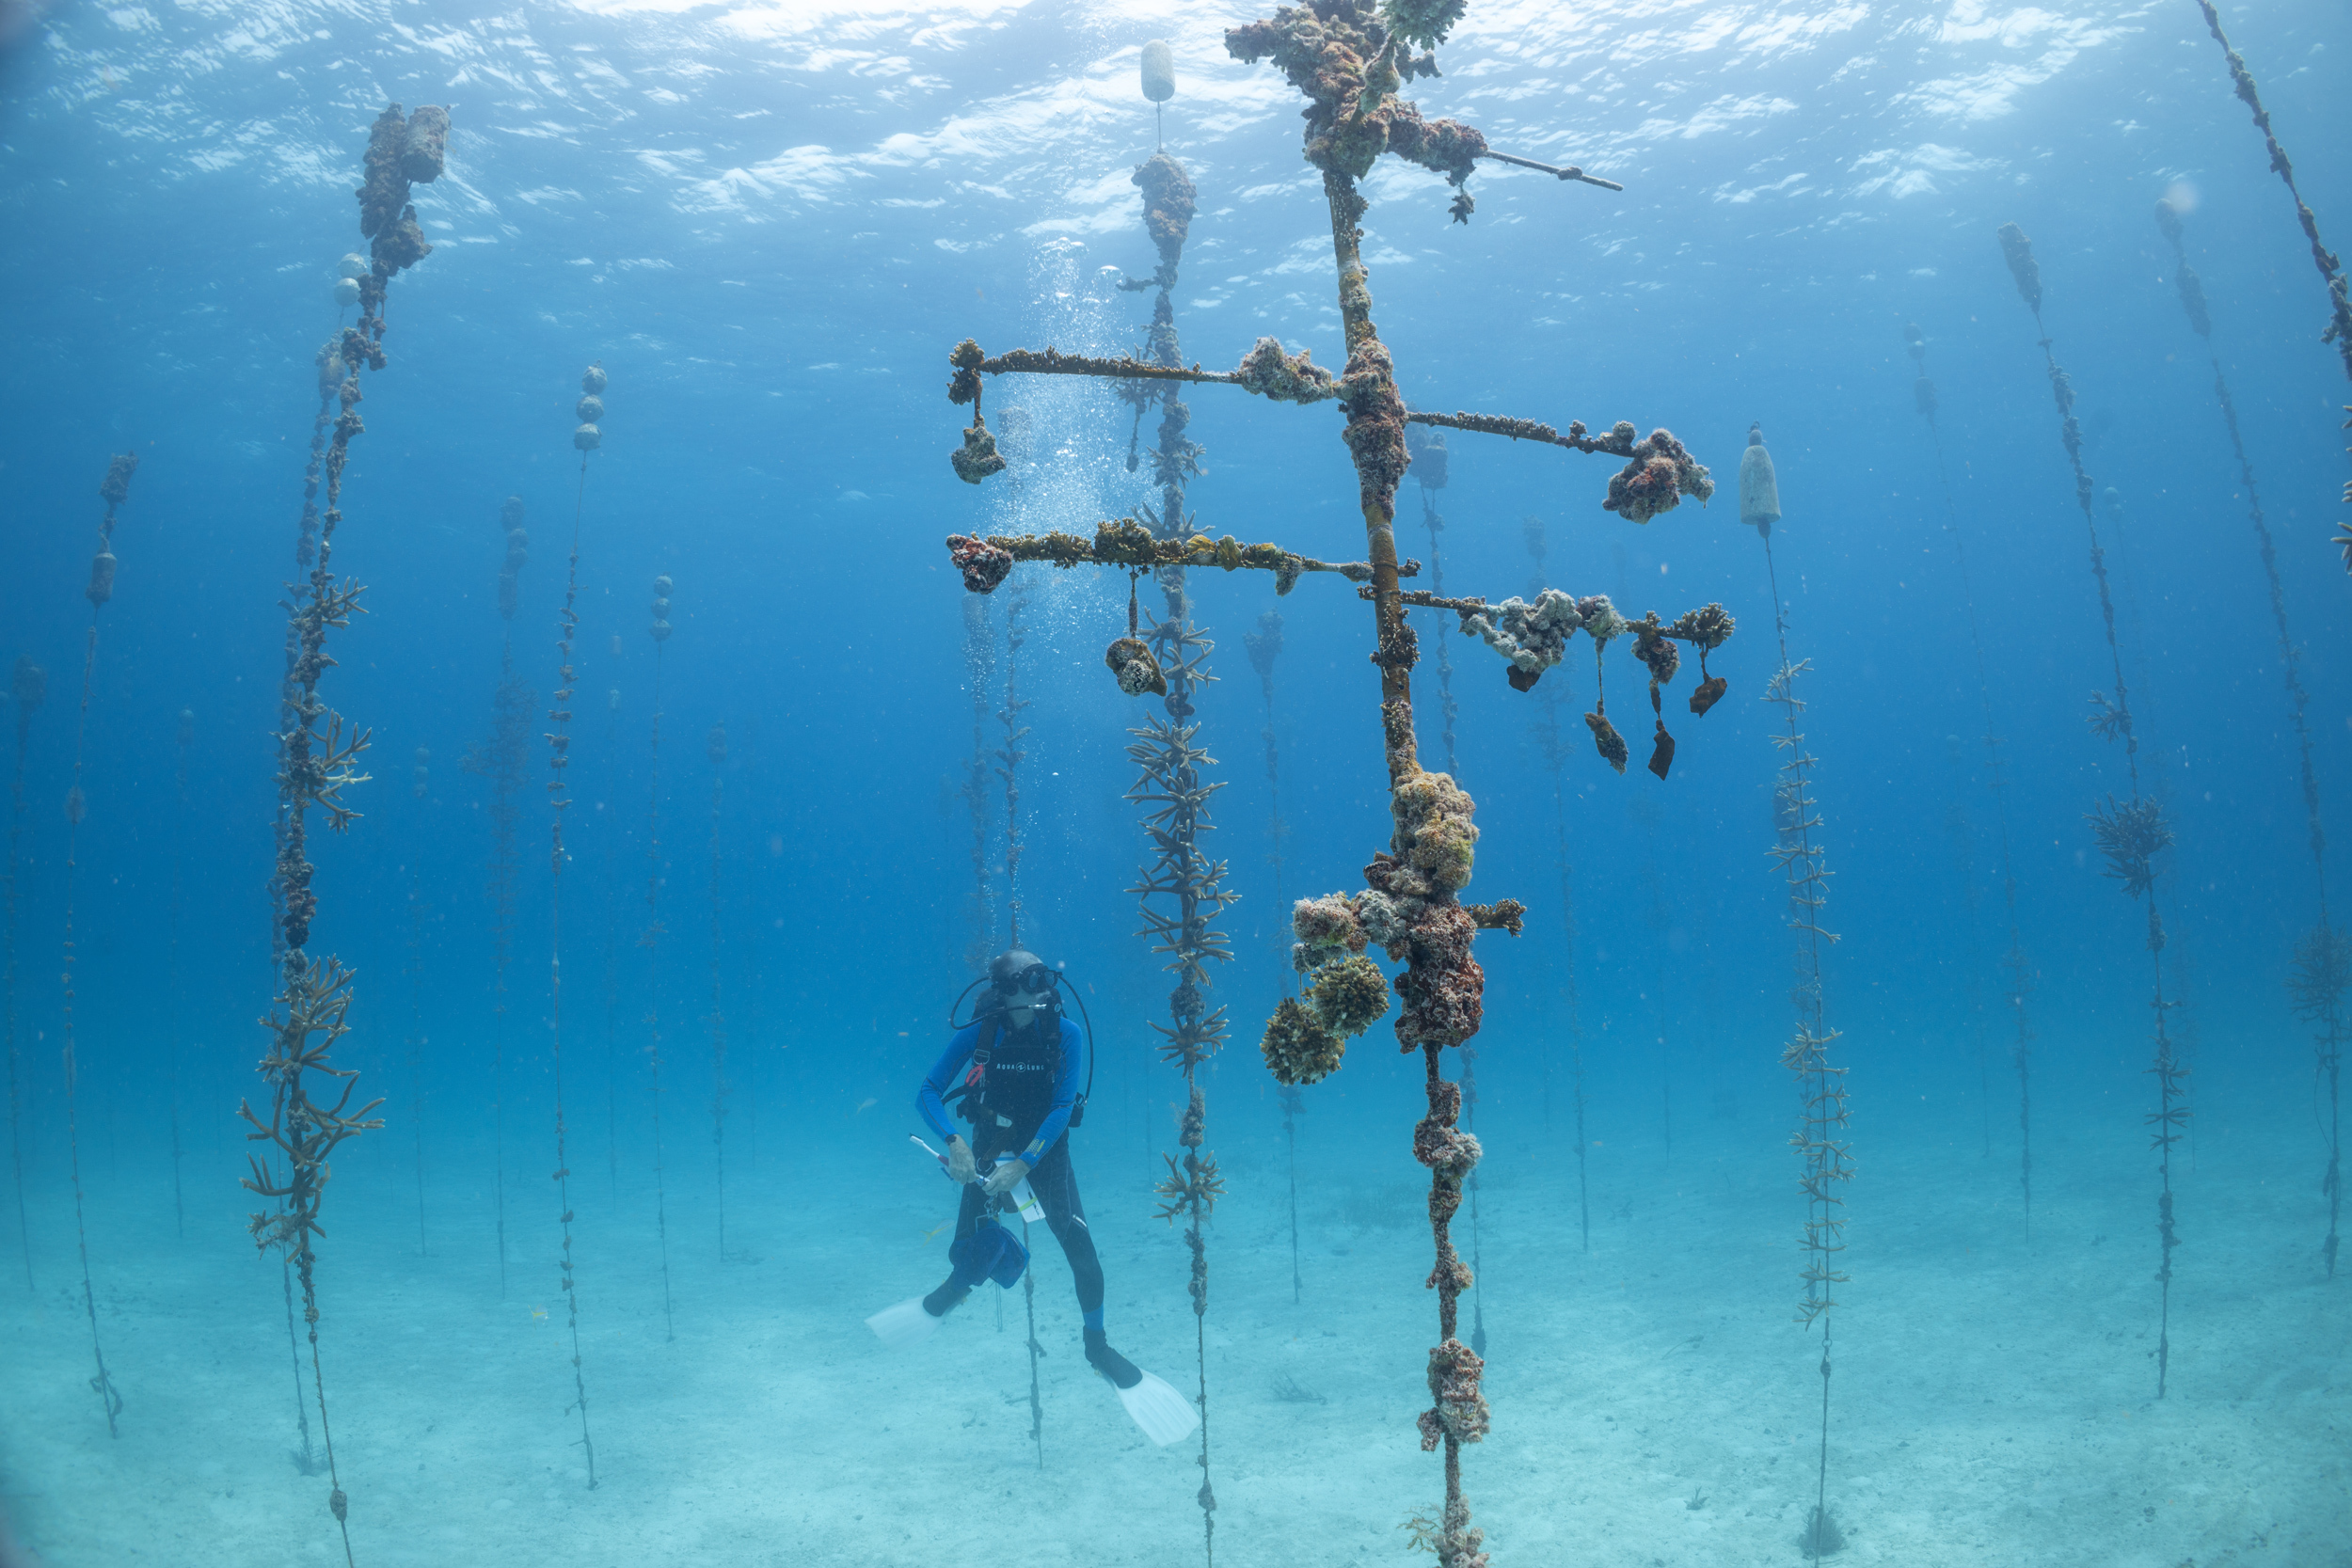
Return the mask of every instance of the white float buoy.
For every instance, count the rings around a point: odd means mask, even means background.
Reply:
[[[1774,466],[1763,443],[1759,423],[1751,427],[1748,446],[1742,454],[1739,477],[1740,522],[1757,528],[1760,533],[1768,535],[1772,524],[1781,518]]]
[[[1146,42],[1141,51],[1140,79],[1143,95],[1155,103],[1165,103],[1174,96],[1176,89],[1171,49],[1166,41],[1156,40]]]
[[[367,257],[357,252],[345,254],[339,264],[339,276],[345,278],[356,279],[368,276],[371,270],[371,264]]]

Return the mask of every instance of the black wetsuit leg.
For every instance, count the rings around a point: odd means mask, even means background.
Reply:
[[[1081,1310],[1089,1314],[1102,1308],[1104,1298],[1104,1280],[1099,1258],[1088,1226],[1068,1149],[1067,1138],[1062,1138],[1047,1150],[1027,1179],[1044,1214],[1046,1224],[1061,1245],[1071,1268]]]

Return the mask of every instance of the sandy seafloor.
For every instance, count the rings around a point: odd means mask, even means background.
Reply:
[[[664,1343],[647,1184],[590,1170],[575,1201],[599,1488],[584,1489],[548,1227],[515,1199],[511,1289],[499,1300],[485,1199],[463,1227],[453,1182],[437,1184],[431,1258],[417,1255],[414,1197],[389,1146],[338,1172],[322,1266],[328,1386],[358,1562],[623,1568],[650,1563],[882,1565],[977,1558],[1039,1568],[1201,1561],[1193,1450],[1148,1447],[1081,1358],[1066,1266],[1040,1227],[1044,1468],[1030,1443],[1021,1294],[969,1304],[924,1348],[886,1354],[860,1320],[942,1274],[946,1188],[905,1155],[904,1128],[875,1117],[841,1148],[808,1148],[738,1177],[730,1218],[746,1261],[716,1260],[700,1187],[672,1188],[674,1342]],[[1851,1272],[1838,1324],[1829,1492],[1851,1564],[2347,1568],[2352,1544],[2352,1275],[2320,1278],[2316,1144],[2303,1119],[2208,1096],[2192,1159],[2183,1156],[2170,1396],[2154,1400],[2154,1180],[2134,1117],[2044,1113],[2031,1240],[2017,1225],[2014,1151],[1937,1125],[1873,1132],[1859,1105]],[[1800,1215],[1787,1153],[1756,1125],[1697,1125],[1677,1144],[1606,1142],[1591,1151],[1592,1245],[1580,1251],[1569,1147],[1498,1138],[1484,1171],[1480,1240],[1494,1433],[1465,1457],[1469,1494],[1497,1563],[1677,1568],[1796,1562],[1816,1457],[1817,1343],[1790,1325]],[[243,1243],[233,1196],[210,1203],[177,1242],[161,1173],[91,1161],[94,1256],[108,1357],[128,1405],[111,1440],[92,1397],[67,1191],[35,1188],[38,1292],[0,1288],[0,1468],[19,1536],[51,1568],[135,1563],[278,1568],[341,1560],[322,1480],[298,1474],[280,1270]],[[1300,1123],[1304,1302],[1295,1307],[1279,1133],[1227,1140],[1207,1337],[1219,1561],[1239,1565],[1409,1563],[1401,1523],[1436,1506],[1440,1471],[1412,1429],[1436,1315],[1410,1134],[1332,1142],[1311,1114]],[[1136,1131],[1090,1124],[1075,1147],[1107,1273],[1113,1343],[1188,1390],[1194,1367],[1182,1239],[1151,1217]],[[1286,1377],[1321,1402],[1279,1398]]]

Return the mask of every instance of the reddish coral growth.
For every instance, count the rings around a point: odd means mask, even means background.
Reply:
[[[1450,1436],[1460,1442],[1480,1442],[1489,1430],[1489,1411],[1482,1392],[1483,1362],[1470,1348],[1450,1338],[1431,1352],[1426,1378],[1436,1405],[1418,1418],[1423,1450],[1435,1449],[1442,1436]]]
[[[1484,971],[1470,953],[1475,927],[1468,913],[1454,904],[1428,907],[1410,927],[1410,968],[1394,982],[1404,1005],[1395,1026],[1401,1049],[1409,1051],[1424,1043],[1457,1045],[1476,1035],[1483,1017]]]
[[[959,534],[949,536],[946,542],[950,549],[952,562],[961,572],[966,591],[983,594],[991,593],[1005,579],[1015,561],[1010,553],[989,544],[982,539]]]
[[[1689,710],[1695,716],[1703,716],[1721,699],[1727,688],[1727,681],[1722,676],[1710,676],[1700,684],[1688,700]]]
[[[1414,1154],[1419,1162],[1457,1180],[1466,1177],[1484,1152],[1475,1137],[1433,1116],[1415,1125]]]
[[[1661,428],[1633,448],[1627,467],[1612,478],[1604,507],[1640,524],[1677,506],[1684,494],[1704,501],[1711,497],[1714,486],[1706,467],[1697,463],[1672,433]]]

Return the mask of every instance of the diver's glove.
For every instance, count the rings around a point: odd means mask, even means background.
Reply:
[[[1032,1168],[1026,1161],[1016,1158],[998,1165],[983,1183],[984,1196],[991,1198],[998,1197],[1009,1192],[1025,1179]]]
[[[961,1138],[951,1134],[947,1143],[946,1160],[947,1172],[953,1181],[961,1186],[971,1183],[976,1178],[977,1170],[972,1148]]]

